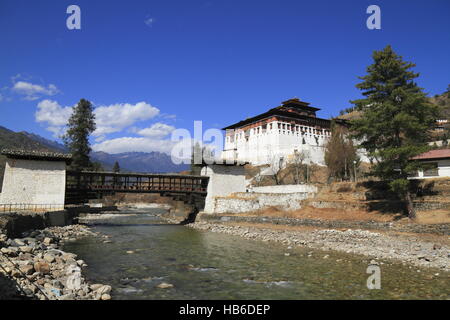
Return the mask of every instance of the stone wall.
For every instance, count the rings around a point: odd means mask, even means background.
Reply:
[[[276,207],[279,209],[287,211],[301,209],[301,202],[309,197],[311,195],[305,192],[301,193],[274,194],[264,193],[255,193],[235,193],[228,197],[215,197],[210,213],[242,213],[260,210],[271,207]]]
[[[64,161],[49,161],[33,160],[11,159],[7,158],[3,182],[2,192],[0,195],[0,204],[13,204],[42,205],[52,205],[52,210],[60,210],[64,209],[65,188],[66,175],[65,173],[66,165]]]
[[[61,210],[63,211],[41,212],[28,212],[12,213],[0,214],[0,232],[6,233],[8,237],[19,237],[24,232],[32,230],[43,229],[47,227],[59,226],[60,227],[72,224],[74,219],[78,212],[71,210]]]

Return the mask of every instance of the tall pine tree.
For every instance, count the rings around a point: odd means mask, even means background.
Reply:
[[[81,99],[77,105],[73,110],[72,114],[68,121],[68,128],[63,138],[64,143],[73,156],[71,166],[71,170],[89,170],[93,168],[93,164],[91,163],[89,155],[91,151],[89,140],[89,135],[96,130],[95,117],[92,104],[87,100]]]
[[[397,55],[389,45],[383,50],[373,52],[374,63],[367,68],[367,75],[359,78],[363,81],[356,86],[361,89],[365,98],[353,101],[356,110],[361,111],[363,117],[351,121],[352,129],[355,138],[361,141],[361,146],[367,150],[369,157],[375,159],[372,174],[388,182],[392,190],[396,192],[406,203],[406,209],[410,218],[415,218],[415,212],[410,191],[410,182],[407,177],[423,166],[419,163],[409,160],[413,157],[429,150],[428,142],[430,130],[434,125],[439,113],[438,108],[428,102],[426,95],[414,81],[419,75],[410,70],[415,64],[403,61],[402,57]]]
[[[120,173],[120,166],[118,162],[119,161],[115,161],[113,168],[113,172],[118,173]]]

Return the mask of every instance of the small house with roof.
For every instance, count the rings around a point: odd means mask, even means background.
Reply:
[[[70,163],[71,159],[71,155],[58,153],[18,150],[2,150],[1,154],[6,156],[6,164],[0,198],[0,212],[2,206],[9,206],[9,209],[15,209],[46,210],[60,210],[64,208],[66,179],[66,165]]]

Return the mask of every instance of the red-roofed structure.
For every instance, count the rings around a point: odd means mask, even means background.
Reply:
[[[417,156],[412,159],[414,160],[420,160],[439,159],[446,159],[450,158],[450,149],[442,149],[438,150],[432,150]]]
[[[450,177],[450,149],[441,149],[437,150],[432,150],[412,158],[412,160],[416,160],[434,165],[430,169],[422,171],[417,172],[415,178],[425,178]]]

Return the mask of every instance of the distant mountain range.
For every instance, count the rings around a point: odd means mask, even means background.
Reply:
[[[117,154],[111,154],[103,152],[92,152],[91,157],[93,161],[100,162],[106,170],[111,170],[115,161],[118,161],[122,171],[150,173],[174,173],[189,170],[189,165],[182,164],[178,166],[172,162],[170,156],[164,153],[156,152],[129,152]],[[15,132],[4,127],[0,126],[0,149],[7,148],[44,151],[61,152],[67,152],[65,146],[57,142],[42,137],[36,134],[24,131],[20,132]],[[0,168],[1,180],[3,171],[1,167],[4,166],[4,159],[0,159]]]

